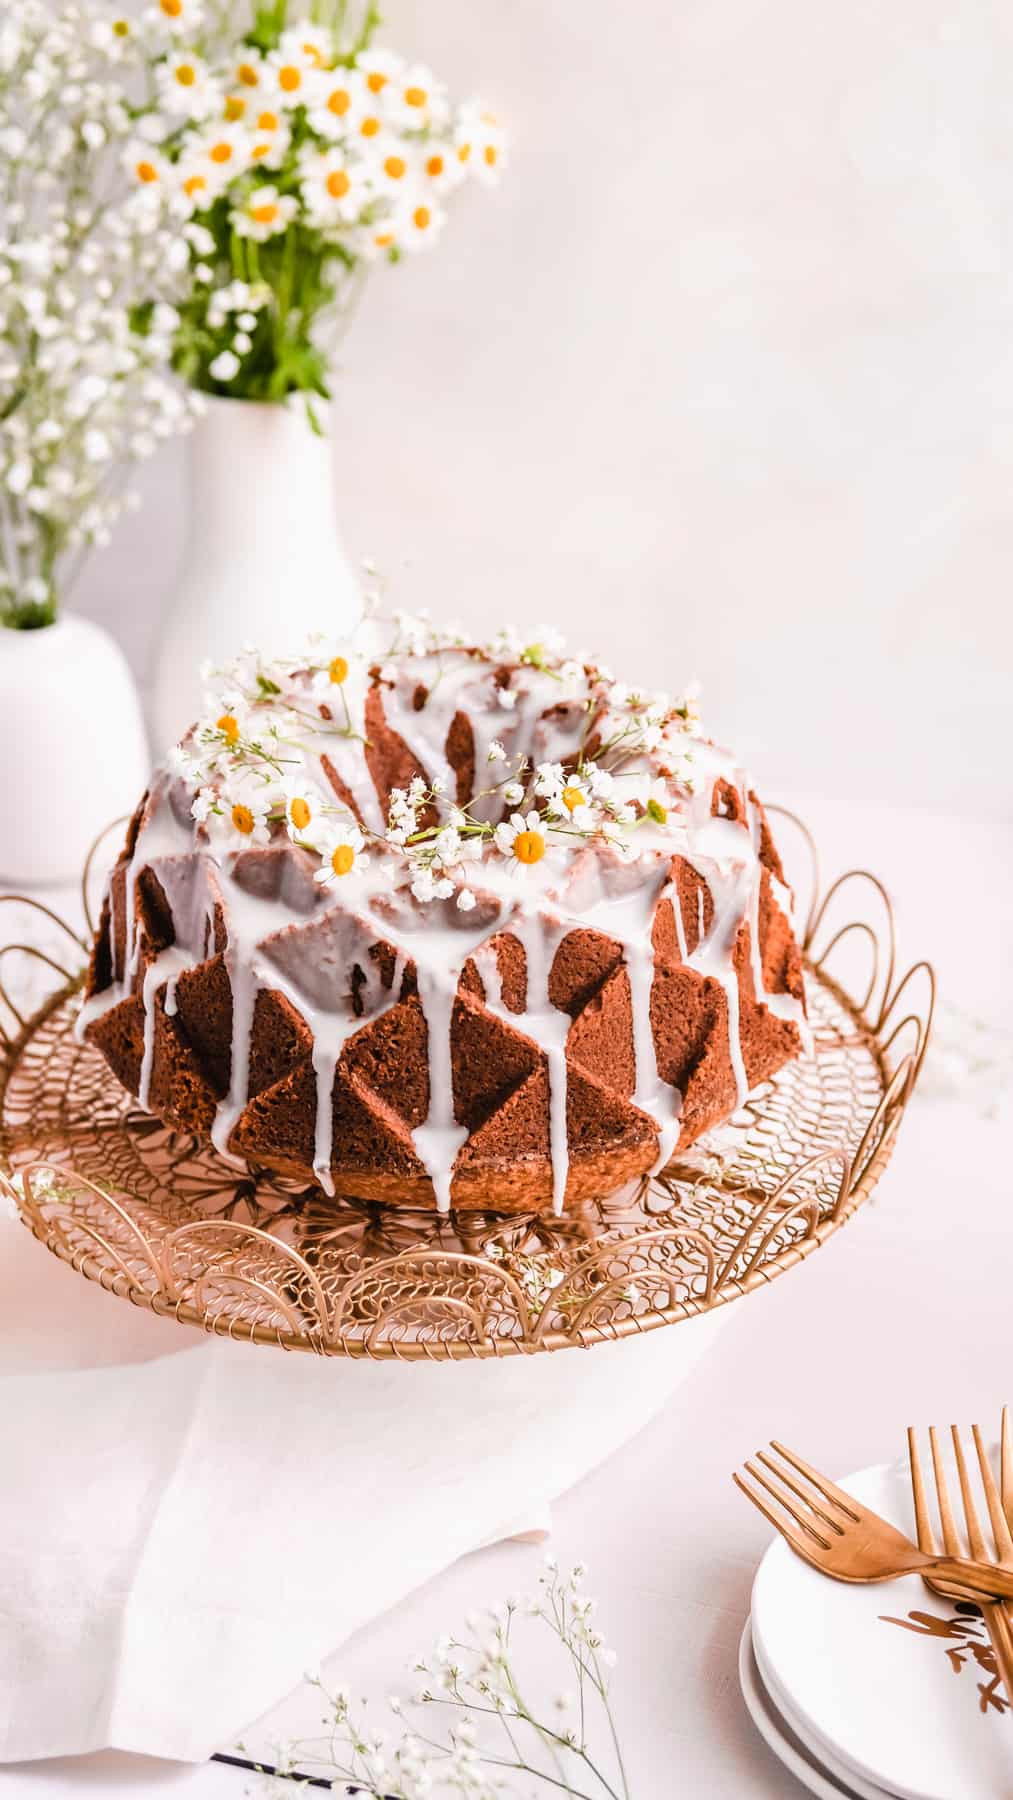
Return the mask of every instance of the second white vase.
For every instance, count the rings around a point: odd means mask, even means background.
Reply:
[[[199,668],[206,659],[221,665],[247,645],[254,645],[268,656],[296,651],[312,631],[343,634],[354,628],[363,611],[359,584],[341,544],[334,516],[330,442],[311,429],[302,402],[275,404],[211,398],[188,443],[188,536],[183,572],[157,644],[152,701],[156,750],[162,754],[200,714],[202,693]]]

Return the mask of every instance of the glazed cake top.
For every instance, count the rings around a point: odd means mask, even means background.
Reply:
[[[442,1207],[448,1206],[453,1159],[466,1134],[454,1121],[450,1051],[451,1014],[462,970],[473,958],[493,1011],[504,1009],[492,940],[507,930],[522,942],[527,966],[526,1009],[502,1013],[546,1053],[554,1098],[551,1137],[554,1198],[560,1206],[566,1181],[565,1048],[568,1018],[548,1000],[549,975],[557,946],[575,928],[598,930],[622,945],[631,988],[636,1079],[633,1099],[659,1126],[659,1167],[678,1136],[679,1095],[658,1075],[650,1016],[654,913],[671,890],[673,857],[685,857],[708,884],[714,913],[687,963],[721,982],[728,998],[732,1063],[741,1100],[745,1093],[732,951],[741,920],[751,917],[755,990],[778,1015],[803,1022],[799,1000],[765,993],[756,931],[762,816],[734,759],[703,736],[694,695],[673,697],[625,687],[595,661],[566,657],[554,633],[504,631],[481,647],[397,614],[388,630],[371,621],[349,640],[315,639],[297,657],[268,663],[253,650],[208,679],[207,711],[157,773],[132,852],[126,904],[141,866],[155,867],[173,912],[175,941],[144,975],[145,999],[204,954],[209,893],[181,874],[197,860],[214,870],[213,888],[229,919],[227,961],[235,994],[248,982],[279,987],[305,1017],[314,1034],[321,1093],[349,1035],[397,998],[399,981],[384,985],[367,951],[380,940],[414,965],[429,1036],[430,1117],[413,1135]],[[222,1149],[245,1101],[242,1043],[234,1044],[233,1085],[213,1134]],[[320,1099],[316,1174],[327,1186],[330,1152],[325,1098]],[[114,992],[85,1001],[89,1017],[116,998]],[[791,895],[777,882],[777,903],[791,917]],[[136,973],[136,926],[130,917],[127,937]],[[236,1001],[237,1033],[251,1007]]]

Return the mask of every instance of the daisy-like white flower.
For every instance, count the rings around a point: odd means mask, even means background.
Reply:
[[[283,114],[273,106],[258,106],[251,110],[249,121],[249,153],[252,164],[269,168],[278,168],[283,161],[291,139],[291,130]]]
[[[338,222],[354,222],[360,215],[371,194],[361,166],[348,159],[343,150],[334,148],[305,155],[301,165],[301,189],[308,213],[315,224],[325,227]]]
[[[148,22],[166,27],[175,32],[191,33],[202,24],[204,13],[204,0],[155,0],[146,17]]]
[[[307,70],[325,70],[332,59],[333,54],[331,36],[325,29],[307,20],[301,20],[282,34],[279,44],[279,51],[284,55],[302,63]]]
[[[541,860],[546,851],[546,840],[542,818],[537,811],[532,810],[526,815],[519,812],[512,814],[510,820],[497,826],[494,835],[495,844],[502,854],[513,858],[522,865],[533,865]]]
[[[318,789],[305,779],[294,778],[284,784],[285,823],[289,836],[293,841],[315,843],[326,826],[326,801]]]
[[[349,134],[356,122],[368,112],[376,113],[376,100],[366,86],[365,77],[357,70],[340,67],[317,73],[312,84],[312,103],[309,109],[309,123],[318,136],[331,141],[339,141]]]
[[[390,198],[396,206],[409,203],[415,193],[414,162],[404,141],[392,141],[385,144],[382,149],[371,161],[370,175],[377,192]]]
[[[157,69],[157,84],[160,104],[169,115],[203,120],[221,107],[223,100],[221,91],[213,80],[203,60],[193,52],[180,52],[169,56]]]
[[[363,868],[368,859],[364,853],[365,840],[355,821],[349,819],[341,822],[330,821],[326,833],[322,835],[318,846],[321,854],[321,864],[314,874],[315,881],[325,886],[332,886]]]
[[[396,53],[381,47],[363,50],[356,59],[356,68],[362,75],[370,93],[377,97],[384,92],[390,82],[397,79],[405,68],[404,59]]]
[[[244,45],[238,58],[229,70],[227,78],[229,89],[239,94],[254,95],[263,90],[265,84],[264,59],[259,51]]]
[[[292,33],[286,33],[276,49],[270,52],[264,63],[264,77],[265,89],[282,108],[291,108],[305,104],[312,99],[314,67],[291,41]]]
[[[206,168],[214,183],[220,186],[233,179],[250,165],[249,135],[242,123],[225,120],[206,127],[193,143],[191,153],[194,168]]]
[[[428,188],[441,197],[456,188],[466,177],[466,169],[452,147],[434,140],[420,147],[419,172],[423,187]]]
[[[422,130],[442,124],[447,118],[448,109],[445,92],[436,82],[431,70],[420,64],[414,64],[394,74],[384,85],[382,95],[386,115],[402,130]]]
[[[246,197],[242,206],[231,211],[230,220],[237,234],[259,242],[263,242],[285,230],[298,209],[298,201],[295,196],[283,195],[271,183],[255,186]]]
[[[149,143],[136,139],[125,148],[123,160],[126,171],[140,189],[156,195],[165,192],[171,177],[171,168],[166,158]]]
[[[433,200],[427,200],[425,196],[416,194],[398,211],[398,246],[407,251],[416,251],[428,249],[435,243],[445,222],[446,216]],[[509,690],[500,690],[501,704],[508,704],[502,700],[502,694]]]
[[[233,848],[267,844],[270,839],[269,817],[274,799],[270,786],[241,777],[225,783],[218,802],[218,810],[209,814],[208,824],[213,836]]]
[[[490,184],[496,181],[505,163],[505,137],[493,114],[470,107],[462,110],[462,116],[455,132],[455,148],[459,162],[482,182]]]

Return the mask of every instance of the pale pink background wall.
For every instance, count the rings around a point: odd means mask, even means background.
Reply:
[[[556,620],[574,642],[596,644],[622,671],[674,685],[698,673],[711,728],[744,748],[764,786],[871,792],[886,782],[908,800],[990,814],[1013,812],[1008,741],[1013,679],[1013,266],[1013,14],[998,0],[850,0],[641,0],[632,8],[607,0],[388,0],[388,38],[425,57],[458,89],[480,88],[511,125],[511,172],[496,196],[467,195],[438,254],[377,275],[345,345],[334,424],[338,503],[349,547],[379,560],[398,602],[460,617],[483,629],[506,618]],[[145,474],[147,505],[89,571],[81,602],[119,631],[142,672],[184,533],[180,452],[171,449]]]

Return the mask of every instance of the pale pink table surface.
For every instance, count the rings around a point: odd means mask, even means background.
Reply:
[[[637,1800],[666,1794],[796,1800],[802,1791],[760,1742],[739,1697],[735,1660],[755,1568],[769,1534],[732,1489],[729,1472],[770,1435],[780,1435],[823,1466],[844,1472],[900,1453],[906,1423],[993,1417],[1012,1394],[1008,1287],[1013,1202],[1011,1109],[986,1118],[976,1098],[931,1096],[916,1101],[879,1194],[854,1223],[801,1269],[740,1305],[714,1349],[648,1429],[556,1505],[553,1549],[561,1561],[585,1560],[607,1637],[619,1654],[614,1689]],[[861,863],[882,873],[897,903],[902,959],[931,956],[950,1005],[1005,1025],[1012,1011],[1013,848],[1009,826],[881,807],[823,808],[810,796],[796,795],[795,808],[817,822],[827,873]],[[542,1552],[510,1543],[465,1559],[347,1644],[324,1671],[375,1697],[410,1691],[409,1662],[472,1608],[535,1584]],[[42,1253],[15,1222],[0,1226],[0,1363],[18,1364],[18,1317],[28,1281],[34,1308],[52,1303],[66,1360],[77,1345],[80,1363],[132,1360],[162,1353],[178,1327],[118,1303]],[[13,1800],[54,1800],[57,1795],[160,1795],[197,1800],[252,1791],[254,1779],[215,1765],[195,1769],[115,1754],[0,1769],[0,1784]],[[244,1742],[266,1756],[272,1743],[311,1732],[319,1707],[303,1692],[242,1732]]]

